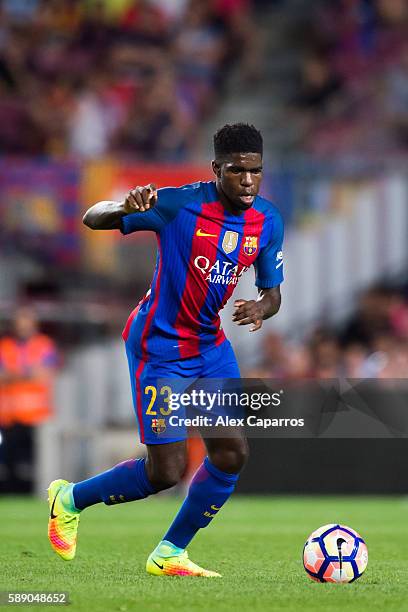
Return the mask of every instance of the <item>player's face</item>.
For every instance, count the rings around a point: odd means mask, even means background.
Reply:
[[[217,188],[221,195],[225,196],[233,208],[244,211],[251,207],[259,190],[262,179],[262,156],[258,153],[235,153],[227,156],[222,160],[217,160],[212,162],[212,166],[216,177]]]

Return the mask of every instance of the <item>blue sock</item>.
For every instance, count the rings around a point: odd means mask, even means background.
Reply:
[[[156,492],[149,481],[147,475],[145,465],[145,458],[124,461],[111,469],[98,475],[81,482],[74,484],[72,492],[75,507],[80,510],[100,502],[109,505],[142,499]]]
[[[207,526],[231,495],[238,479],[239,475],[226,473],[213,466],[207,456],[203,463],[194,475],[189,488],[188,494],[172,524],[162,539],[184,550],[198,530]]]

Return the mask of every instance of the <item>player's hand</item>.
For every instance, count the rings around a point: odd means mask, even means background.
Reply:
[[[124,201],[124,209],[127,214],[135,212],[143,212],[154,206],[156,204],[158,195],[156,186],[152,183],[145,186],[138,186],[129,192]]]
[[[252,332],[259,330],[262,326],[263,323],[264,309],[263,305],[258,301],[252,300],[246,301],[248,300],[237,299],[234,303],[235,310],[231,319],[239,325],[244,325],[253,324],[249,331]]]

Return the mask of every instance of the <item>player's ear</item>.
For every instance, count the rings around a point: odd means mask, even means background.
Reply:
[[[214,160],[212,160],[211,165],[212,165],[212,169],[215,175],[219,178],[221,175],[221,168],[219,164]]]

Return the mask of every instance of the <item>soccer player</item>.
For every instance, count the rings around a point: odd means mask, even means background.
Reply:
[[[215,159],[211,162],[216,182],[200,182],[177,188],[169,187],[157,190],[154,185],[133,188],[123,202],[102,201],[92,206],[84,215],[84,224],[93,229],[116,229],[125,234],[140,230],[151,230],[156,233],[158,242],[157,262],[151,287],[130,316],[123,332],[129,366],[133,398],[141,440],[147,447],[147,457],[124,462],[103,473],[76,484],[60,479],[52,482],[48,488],[50,510],[49,537],[53,549],[65,560],[75,557],[77,530],[81,510],[103,501],[107,505],[146,498],[179,482],[186,466],[186,443],[184,433],[163,439],[157,416],[171,412],[159,407],[159,400],[164,401],[168,389],[157,389],[157,380],[165,378],[240,378],[239,369],[231,346],[220,326],[219,312],[231,296],[240,276],[254,263],[258,296],[256,300],[236,299],[233,319],[237,325],[251,325],[250,331],[260,330],[264,320],[276,314],[280,306],[280,284],[283,280],[282,263],[283,221],[277,209],[258,194],[262,178],[263,137],[253,126],[240,123],[222,127],[214,136]],[[231,495],[248,455],[247,442],[243,434],[236,433],[220,438],[204,438],[208,455],[192,479],[187,496],[162,540],[147,559],[146,571],[155,575],[187,575],[213,577],[221,574],[201,568],[189,559],[186,548],[199,529],[207,527]]]

